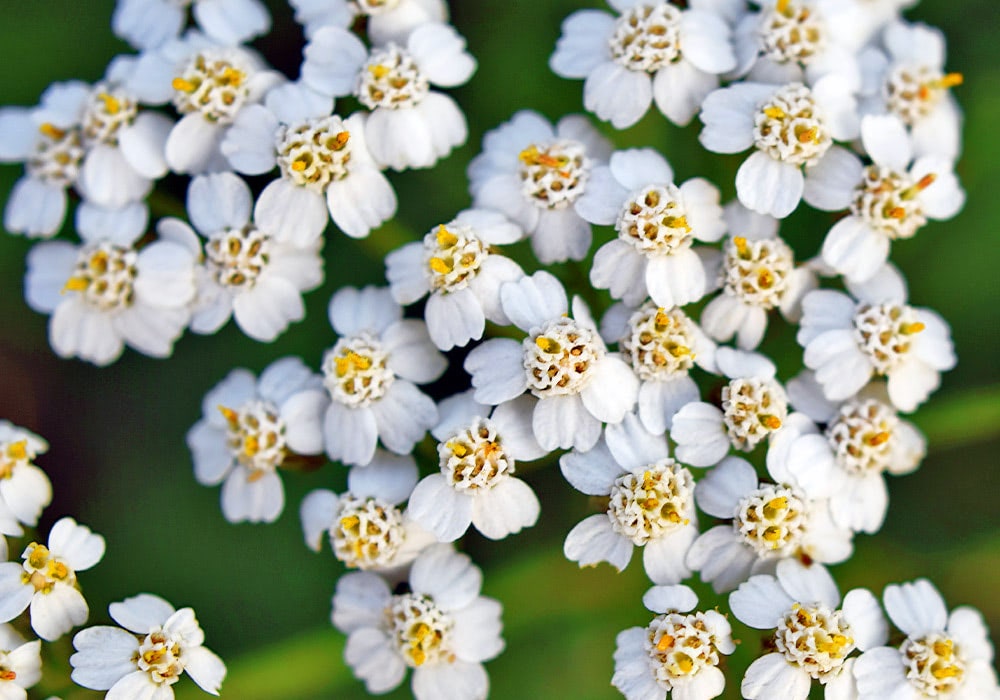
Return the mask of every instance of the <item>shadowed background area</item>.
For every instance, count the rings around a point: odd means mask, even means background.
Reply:
[[[107,603],[148,590],[197,611],[208,642],[230,665],[224,698],[301,700],[368,697],[341,662],[343,639],[329,626],[330,596],[342,568],[327,551],[316,555],[304,547],[296,511],[303,494],[316,487],[343,489],[346,472],[339,464],[285,477],[287,506],[277,524],[230,526],[221,515],[218,490],[196,484],[183,435],[200,416],[201,397],[235,366],[258,372],[276,358],[294,353],[315,369],[334,336],[326,318],[326,301],[341,286],[383,282],[382,255],[401,242],[414,239],[469,204],[464,168],[480,147],[482,135],[522,108],[534,108],[552,119],[582,109],[582,82],[561,80],[546,67],[563,18],[579,7],[606,7],[595,0],[453,1],[453,20],[480,64],[470,83],[452,92],[471,123],[469,142],[432,170],[390,175],[401,201],[397,222],[360,243],[327,230],[325,285],[306,296],[308,315],[271,345],[248,340],[231,323],[215,336],[184,335],[169,360],[154,360],[131,351],[107,369],[55,357],[48,345],[45,317],[29,310],[23,299],[24,259],[33,242],[3,234],[0,247],[0,416],[45,436],[52,448],[39,462],[53,480],[55,498],[39,526],[43,533],[62,515],[72,515],[108,538],[102,564],[80,576],[94,623],[107,623]],[[892,257],[908,277],[912,303],[934,308],[950,321],[960,363],[914,420],[931,437],[930,453],[917,473],[890,481],[891,504],[886,525],[877,536],[857,536],[855,557],[832,570],[843,591],[862,585],[880,594],[884,584],[927,575],[938,585],[950,606],[967,603],[982,609],[995,633],[1000,629],[1000,520],[996,455],[1000,446],[1000,330],[996,311],[1000,242],[995,190],[1000,177],[996,117],[1000,112],[1000,63],[987,31],[997,26],[995,0],[926,0],[908,15],[943,28],[949,40],[948,68],[966,76],[956,94],[966,112],[965,153],[957,168],[969,202],[955,220],[927,225],[914,240],[893,245]],[[544,506],[539,526],[496,544],[470,534],[464,547],[485,571],[484,593],[503,601],[508,651],[488,665],[494,698],[614,698],[611,656],[617,631],[650,621],[639,599],[648,585],[638,559],[620,576],[606,566],[582,571],[561,556],[562,539],[571,527],[591,511],[587,498],[571,490],[552,461],[523,470]],[[109,31],[113,0],[4,1],[0,38],[5,104],[34,105],[47,84],[67,79],[98,80],[111,56],[129,49]],[[600,125],[619,148],[644,145],[660,149],[674,166],[678,180],[707,176],[733,197],[732,175],[741,159],[703,152],[696,139],[699,127],[675,128],[654,110],[635,127],[620,134]],[[275,32],[254,44],[274,65],[295,78],[303,39],[286,4],[271,0]],[[833,218],[810,211],[795,213],[780,229],[801,260],[815,254]],[[784,380],[799,370],[801,351],[786,324],[772,323],[763,350],[777,357]],[[101,694],[64,688],[69,641],[65,638],[44,652],[53,665],[43,690],[82,700]],[[742,669],[760,652],[759,636],[736,624],[733,634],[744,641],[733,658],[725,698],[736,698]],[[172,178],[166,184],[176,202],[163,198],[152,210],[155,219],[183,201],[186,179]],[[0,192],[4,200],[22,171],[20,165],[0,167]],[[457,369],[434,387],[438,397],[464,387]],[[182,699],[201,695],[189,680],[174,686]],[[537,268],[521,243],[514,252],[529,272]],[[556,266],[564,281],[581,274],[574,266]],[[409,697],[407,683],[388,697]],[[600,230],[592,250],[612,235]],[[19,554],[25,543],[12,540],[12,552]],[[61,236],[72,239],[71,223]]]

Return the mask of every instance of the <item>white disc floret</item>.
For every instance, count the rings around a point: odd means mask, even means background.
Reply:
[[[798,0],[778,0],[774,6],[763,11],[759,30],[764,54],[776,63],[796,62],[807,65],[824,48],[826,41],[825,27],[820,17],[805,3]]]
[[[370,109],[397,109],[414,106],[422,102],[429,92],[431,83],[408,52],[392,43],[384,48],[374,50],[367,62],[361,69],[355,94],[361,103]]]
[[[629,319],[627,334],[621,341],[622,350],[639,378],[644,381],[663,380],[686,374],[694,366],[694,355],[692,348],[695,342],[693,323],[680,309],[663,310],[650,302],[633,313]]]
[[[139,670],[147,673],[152,681],[158,685],[172,685],[178,681],[186,666],[186,660],[182,652],[183,639],[157,626],[152,629],[140,642],[136,662]]]
[[[872,305],[864,304],[858,310],[854,318],[854,334],[859,347],[867,356],[876,372],[883,374],[890,372],[902,363],[910,349],[912,336],[924,330],[925,325],[917,319],[916,311],[907,305],[890,303]]]
[[[418,668],[428,663],[433,665],[443,661],[449,662],[454,660],[456,656],[449,650],[450,636],[454,623],[448,614],[442,611],[428,595],[416,593],[408,593],[401,595],[393,596],[385,612],[390,629],[389,633],[404,661],[410,668]]]
[[[827,428],[826,435],[840,466],[849,474],[862,475],[868,473],[881,473],[890,467],[893,456],[893,436],[899,421],[894,411],[888,406],[874,399],[848,401],[840,407],[836,416]]]
[[[610,491],[608,514],[613,530],[640,546],[689,524],[693,503],[694,480],[690,472],[670,458],[665,458],[644,468],[641,473],[627,473],[615,479]]]
[[[297,185],[322,193],[330,183],[341,180],[349,174],[349,164],[352,153],[350,134],[340,116],[333,115],[279,127],[275,143],[277,163],[283,175]]]
[[[923,636],[906,638],[900,648],[907,679],[919,692],[929,697],[938,697],[947,696],[963,684],[965,673],[965,662],[957,652],[955,643],[950,637],[936,633],[932,633]]]
[[[330,531],[331,546],[336,557],[350,568],[369,569],[389,566],[405,540],[405,531],[402,521],[402,515],[398,508],[378,498],[360,498],[348,493],[340,498],[335,521]]]
[[[667,255],[690,248],[693,241],[692,230],[687,218],[687,212],[683,204],[680,189],[673,184],[663,185],[649,185],[631,194],[624,204],[615,225],[619,238],[634,246],[639,252],[648,255]]]
[[[51,593],[56,584],[63,584],[75,587],[77,581],[75,571],[62,558],[55,555],[46,546],[33,541],[27,546],[22,555],[23,561],[22,567],[24,571],[21,575],[23,584],[30,584],[36,591],[44,594]]]
[[[932,113],[944,97],[947,90],[963,83],[962,73],[944,73],[940,70],[926,65],[903,64],[894,68],[886,79],[884,90],[888,110],[896,115],[905,123],[911,126]]]
[[[287,427],[284,420],[280,417],[278,408],[269,402],[258,400],[251,400],[236,410],[223,406],[218,408],[226,420],[226,443],[234,459],[251,471],[250,481],[261,477],[265,472],[272,471],[282,464],[288,452],[285,435]]]
[[[852,214],[859,217],[875,230],[893,239],[904,239],[912,237],[927,221],[919,194],[934,182],[936,176],[929,174],[914,182],[910,176],[879,165],[871,165],[865,168],[863,179],[855,189],[853,199],[850,206]]]
[[[466,288],[479,272],[484,259],[489,255],[488,246],[476,236],[473,228],[455,221],[437,226],[436,230],[426,234],[423,240],[425,264],[431,291],[442,293],[450,293]]]
[[[439,464],[443,474],[453,488],[460,492],[473,493],[489,490],[515,472],[515,461],[505,450],[495,425],[488,419],[478,417],[469,426],[457,432],[449,439],[438,444]]]
[[[830,679],[830,674],[838,672],[848,656],[856,647],[854,639],[850,635],[851,631],[840,610],[832,610],[823,604],[809,605],[795,604],[779,623],[775,633],[775,647],[790,663],[802,669],[812,678],[824,682]]]
[[[630,70],[653,73],[679,60],[681,55],[680,46],[680,27],[681,11],[667,2],[642,2],[626,10],[617,20],[608,44],[613,61]]]
[[[754,118],[753,136],[756,147],[776,160],[794,165],[815,165],[833,143],[830,130],[810,89],[800,83],[793,83],[780,88],[757,112]]]
[[[704,613],[684,614],[670,611],[653,619],[646,629],[647,637],[645,646],[650,660],[650,666],[656,681],[664,690],[671,691],[676,683],[685,681],[705,669],[718,666],[720,659],[720,654],[712,628]]]
[[[548,209],[562,209],[571,205],[583,192],[590,174],[591,162],[586,156],[586,148],[581,142],[568,139],[561,139],[549,144],[531,144],[517,154],[520,162],[519,173],[522,194],[539,208]]]
[[[341,338],[334,347],[326,352],[322,366],[324,377],[324,384],[334,400],[352,407],[364,407],[382,398],[395,379],[395,374],[387,366],[388,355],[383,349],[380,341],[367,332],[362,332],[355,336]]]
[[[759,487],[739,500],[733,523],[734,529],[759,558],[786,558],[795,555],[799,549],[806,529],[807,517],[807,506],[803,496],[787,486],[767,484]]]
[[[779,306],[788,284],[788,278],[794,269],[793,250],[779,238],[749,240],[739,235],[730,239],[725,248],[721,277],[721,282],[727,292],[734,295],[747,305],[760,307],[766,310]]]
[[[248,79],[254,72],[245,57],[235,50],[217,49],[207,49],[195,54],[172,82],[174,91],[173,104],[180,114],[199,112],[210,122],[229,125],[249,98]]]
[[[579,393],[592,380],[594,368],[605,355],[605,350],[596,331],[569,318],[562,317],[548,322],[538,330],[531,333],[523,342],[523,362],[529,390],[539,398]]]
[[[133,300],[133,286],[137,273],[136,267],[138,255],[134,249],[116,246],[108,242],[102,242],[85,246],[80,250],[71,277],[66,281],[64,292],[77,292],[88,305],[104,311],[129,307]]]
[[[241,229],[227,229],[211,234],[205,246],[205,251],[209,269],[220,285],[236,289],[252,287],[260,274],[268,266],[271,244],[270,236],[253,226],[248,226]]]
[[[736,448],[747,451],[751,450],[763,439],[783,425],[787,415],[787,397],[781,386],[773,380],[754,378],[737,378],[730,381],[722,390],[722,405],[724,425],[732,443]]]
[[[86,103],[84,115],[81,122],[81,128],[84,139],[90,143],[118,144],[119,131],[133,123],[138,113],[138,102],[124,90],[106,85],[98,85],[91,93]]]
[[[38,127],[41,137],[36,139],[33,152],[28,156],[25,165],[29,175],[49,183],[64,186],[71,185],[77,180],[85,151],[81,141],[80,131],[76,128],[60,128],[46,121]]]

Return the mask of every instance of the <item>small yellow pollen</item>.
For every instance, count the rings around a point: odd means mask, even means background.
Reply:
[[[357,516],[352,515],[341,518],[340,523],[340,527],[344,530],[350,531],[358,527],[360,520]]]
[[[463,444],[459,442],[450,442],[445,444],[452,452],[456,457],[462,458],[466,456],[469,452],[468,448]]]
[[[244,446],[244,452],[247,457],[253,457],[259,452],[260,446],[258,438],[252,435],[246,438]]]
[[[225,69],[220,77],[220,82],[235,87],[240,86],[245,78],[245,74],[241,71],[230,66]]]
[[[780,419],[776,416],[772,415],[766,415],[761,417],[761,423],[766,427],[771,430],[776,430],[780,428],[782,424]]]
[[[740,257],[745,259],[749,257],[750,253],[746,238],[741,236],[733,237],[733,242]]]
[[[887,442],[891,438],[891,433],[887,431],[882,431],[866,438],[865,441],[869,445],[874,447],[879,446]]]
[[[382,79],[391,72],[391,68],[387,66],[381,64],[378,64],[367,67],[369,71],[375,79]]]
[[[111,115],[117,115],[121,110],[121,104],[119,100],[110,94],[105,93],[101,93],[97,96],[104,104],[105,111]]]
[[[540,336],[536,338],[536,345],[544,352],[550,354],[558,353],[561,349],[561,345],[556,341],[545,336]]]
[[[953,654],[953,641],[949,639],[947,640],[942,640],[936,641],[933,645],[934,654],[946,660],[951,659]]]
[[[431,634],[431,628],[425,623],[419,623],[416,627],[413,633],[414,640],[414,644],[420,643]]]
[[[0,673],[0,680],[7,681],[12,681],[16,679],[17,675],[15,671],[11,670],[5,670]]]
[[[932,173],[928,173],[921,178],[915,186],[920,190],[926,189],[928,187],[936,180],[936,174]]]
[[[670,318],[663,307],[658,308],[654,319],[654,323],[658,330],[666,327],[670,325]]]
[[[670,648],[674,645],[675,639],[670,635],[663,635],[657,643],[656,647],[658,651],[663,652]]]
[[[229,423],[233,425],[238,424],[238,413],[234,410],[220,404],[217,408],[227,421]]]
[[[48,122],[46,122],[40,125],[39,130],[42,134],[54,140],[59,140],[65,137],[66,131],[55,126]]]
[[[686,675],[691,672],[694,665],[693,661],[688,655],[679,655],[676,661],[676,665],[679,670],[681,675]]]
[[[758,286],[763,289],[768,289],[773,287],[775,281],[773,273],[768,269],[760,269],[758,276]]]
[[[930,87],[938,89],[946,89],[957,86],[962,85],[964,81],[964,77],[962,73],[957,72],[953,72],[945,75],[941,78],[930,83],[929,84]]]
[[[21,440],[8,445],[7,452],[9,457],[14,460],[21,460],[27,458],[27,440]]]
[[[764,114],[769,117],[773,119],[783,119],[787,117],[787,113],[779,107],[775,106],[769,106],[763,110]]]
[[[948,678],[952,678],[957,676],[961,673],[957,666],[953,665],[946,665],[932,669],[932,674],[936,679],[941,680]]]
[[[89,279],[82,277],[70,277],[67,281],[61,291],[64,293],[69,291],[80,292],[85,291],[89,285]]]
[[[411,649],[410,655],[414,665],[418,667],[424,664],[426,660],[426,654],[420,647],[415,647]]]
[[[370,368],[372,363],[370,358],[360,355],[352,351],[348,351],[347,355],[335,358],[336,372],[338,377],[344,377],[351,368],[361,370],[366,370]]]
[[[671,355],[676,358],[693,354],[690,348],[680,345],[676,345],[667,349]]]
[[[438,226],[436,237],[437,244],[442,248],[449,248],[454,246],[458,242],[458,238],[453,234],[442,224]]]
[[[183,78],[178,77],[173,79],[171,84],[174,90],[182,92],[191,93],[196,90],[196,85],[190,81]]]
[[[31,550],[27,558],[27,562],[32,568],[39,569],[46,563],[50,554],[48,548],[43,545],[32,543],[29,547]]]
[[[664,221],[669,228],[682,228],[689,231],[691,227],[688,223],[686,216],[682,216],[678,217],[669,217]]]
[[[770,526],[765,529],[763,535],[763,539],[769,542],[773,543],[778,541],[781,537],[781,529],[776,526]]]
[[[915,322],[911,323],[905,323],[900,325],[900,331],[902,334],[909,335],[916,334],[925,330],[925,324],[921,322]]]
[[[307,163],[302,159],[295,159],[291,164],[291,169],[297,172],[303,172],[307,167]]]
[[[442,275],[446,275],[453,271],[453,263],[450,262],[438,257],[433,257],[429,259],[428,264],[431,270]]]
[[[789,0],[777,0],[776,7],[777,12],[787,17],[790,16],[789,7]]]
[[[817,142],[818,138],[818,129],[815,127],[810,127],[797,134],[797,140],[801,143]]]
[[[351,134],[347,131],[338,132],[334,138],[334,149],[339,150],[343,148],[347,143]]]
[[[901,220],[905,218],[906,214],[906,210],[902,207],[893,207],[888,211],[887,216],[894,219]]]

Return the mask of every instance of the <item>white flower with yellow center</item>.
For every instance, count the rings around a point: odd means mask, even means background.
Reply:
[[[448,21],[448,6],[444,0],[289,0],[295,11],[295,19],[304,26],[306,36],[311,39],[321,27],[330,25],[348,29],[362,16],[366,21],[366,33],[371,42],[377,46],[391,42],[404,43],[410,33],[420,25],[433,22],[442,23]]]
[[[588,253],[592,239],[591,225],[576,211],[576,204],[587,189],[592,170],[610,157],[612,146],[582,115],[572,115],[562,118],[555,128],[537,112],[522,110],[505,123],[484,135],[482,152],[471,161],[468,171],[474,206],[500,211],[523,228],[531,238],[532,250],[543,264],[568,260],[582,260]]]
[[[887,625],[876,598],[866,589],[854,589],[847,593],[841,607],[841,596],[833,579],[823,566],[816,564],[807,567],[794,560],[779,562],[775,576],[761,575],[752,577],[729,596],[729,604],[734,616],[749,627],[762,630],[775,629],[772,640],[774,650],[753,662],[747,670],[741,685],[742,696],[749,700],[781,698],[787,700],[807,700],[814,679],[824,686],[827,697],[853,697],[852,667],[856,658],[847,658],[856,650],[865,651],[885,643],[888,633]]]
[[[319,552],[325,535],[335,557],[347,567],[393,573],[408,565],[424,548],[435,542],[435,538],[399,507],[409,497],[418,479],[416,463],[410,455],[394,455],[377,449],[371,462],[364,466],[351,468],[348,474],[347,491],[339,495],[324,489],[313,491],[304,498],[300,507],[300,517],[307,546]]]
[[[265,369],[258,380],[249,370],[235,369],[204,397],[203,416],[187,433],[187,443],[192,452],[196,479],[205,486],[225,482],[222,489],[222,511],[229,522],[273,522],[282,512],[284,505],[284,490],[277,470],[302,461],[304,456],[321,454],[323,449],[321,422],[327,400],[320,376],[311,372],[299,358],[287,357],[274,362]]]
[[[394,190],[370,154],[365,135],[366,116],[360,112],[345,118],[331,114],[333,101],[300,83],[290,83],[271,89],[262,105],[252,105],[241,111],[222,142],[221,149],[236,170],[248,174],[264,174],[278,167],[281,175],[263,189],[258,204],[258,215],[272,220],[276,238],[303,246],[319,238],[330,219],[348,236],[361,238],[395,214],[397,202]]]
[[[326,411],[323,429],[326,453],[331,459],[354,465],[365,465],[371,460],[378,442],[397,454],[408,454],[413,447],[438,420],[437,408],[433,400],[418,389],[414,383],[428,383],[438,378],[446,369],[446,361],[431,341],[424,321],[402,318],[402,309],[393,299],[388,288],[367,287],[360,290],[346,286],[333,295],[329,307],[329,317],[334,330],[342,337],[325,352],[322,364],[323,382],[332,400]]]
[[[640,382],[637,400],[637,412],[645,427],[652,433],[664,433],[671,427],[674,414],[685,404],[699,400],[700,392],[696,383],[688,374],[695,365],[710,372],[716,372],[714,357],[715,346],[698,325],[677,308],[667,310],[650,301],[635,309],[619,304],[612,306],[601,320],[601,335],[608,343],[618,342],[623,358],[629,363]]]
[[[31,627],[38,636],[48,641],[57,639],[74,627],[86,621],[90,611],[77,583],[77,572],[88,569],[100,562],[105,550],[104,538],[67,516],[55,523],[50,531],[47,546],[34,542],[30,543],[22,554],[23,563],[9,562],[0,564],[0,621],[5,622],[12,620],[30,606]]]
[[[594,167],[586,190],[576,203],[576,210],[587,221],[600,225],[614,225],[619,236],[597,250],[589,278],[596,288],[610,289],[612,296],[634,306],[642,302],[648,295],[657,304],[668,309],[698,300],[707,290],[705,267],[697,251],[692,245],[695,241],[712,242],[720,240],[726,229],[718,190],[705,179],[693,178],[678,186],[673,183],[673,171],[666,159],[652,149],[631,149],[613,153],[608,164]]]
[[[0,533],[19,536],[23,534],[22,524],[34,527],[42,511],[52,500],[52,487],[47,475],[33,463],[36,457],[48,450],[49,445],[42,437],[4,420],[0,420]],[[6,558],[6,542],[0,545],[3,554]]]
[[[633,125],[645,114],[652,102],[673,123],[683,126],[696,114],[704,97],[719,85],[718,75],[734,68],[736,64],[726,20],[711,8],[687,7],[682,9],[665,0],[609,0],[609,4],[622,14],[615,16],[602,11],[586,10],[573,13],[562,23],[562,34],[548,63],[555,73],[565,78],[584,79],[584,106],[599,118],[620,129]]]
[[[635,403],[638,390],[638,379],[617,353],[608,353],[585,304],[578,298],[573,299],[573,319],[566,315],[569,309],[565,290],[557,279],[547,272],[541,271],[515,282],[507,282],[500,287],[503,310],[514,325],[529,335],[522,341],[506,338],[489,339],[471,351],[463,364],[470,375],[476,401],[489,405],[497,405],[515,398],[528,391],[538,399],[531,415],[536,440],[547,450],[574,447],[581,450],[591,449],[599,437],[602,423],[619,423]]]
[[[145,354],[156,357],[169,357],[174,342],[180,335],[190,319],[189,305],[195,294],[194,254],[183,245],[169,240],[155,241],[137,250],[134,245],[145,231],[147,214],[144,206],[137,204],[115,211],[102,210],[83,204],[77,209],[77,229],[84,242],[79,247],[63,241],[43,242],[30,251],[25,286],[26,302],[37,311],[50,314],[49,332],[51,347],[62,357],[77,356],[98,365],[110,364],[120,356],[126,344]]]
[[[405,245],[386,256],[386,276],[395,301],[410,305],[429,293],[424,313],[431,339],[440,350],[447,350],[482,338],[486,320],[503,325],[510,323],[501,306],[500,289],[502,283],[519,279],[524,273],[518,264],[497,252],[496,245],[515,242],[523,237],[523,231],[498,212],[478,209],[469,209],[461,212],[449,223],[439,225],[424,236],[423,241]]]
[[[0,697],[4,700],[27,700],[28,696],[26,690],[40,681],[42,676],[42,664],[40,652],[41,643],[38,639],[27,643],[10,624],[2,624],[0,628]]]
[[[838,525],[832,520],[828,500],[808,494],[770,455],[775,449],[773,444],[768,454],[768,472],[775,483],[760,482],[753,466],[739,457],[728,457],[699,480],[695,493],[697,504],[708,515],[730,521],[714,527],[701,534],[688,552],[686,563],[718,592],[730,591],[753,574],[773,573],[778,562],[790,558],[827,564],[845,561],[852,553],[852,532],[847,528]]]
[[[957,158],[961,149],[962,114],[950,89],[963,84],[962,73],[945,71],[946,52],[944,35],[937,29],[921,23],[907,23],[898,19],[887,26],[881,35],[881,48],[868,49],[862,62],[865,69],[861,107],[864,114],[894,114],[909,128],[915,157],[933,155],[950,162]]]
[[[408,514],[443,542],[453,541],[464,535],[471,524],[488,539],[502,539],[536,523],[540,510],[539,502],[531,487],[515,476],[516,460],[535,460],[547,454],[534,438],[531,422],[532,407],[530,398],[521,397],[497,406],[491,413],[490,407],[479,404],[473,399],[471,390],[444,400],[439,406],[441,421],[431,432],[439,442],[437,447],[440,471],[423,478],[409,499]]]
[[[775,380],[776,369],[771,361],[761,354],[738,351],[725,347],[717,349],[715,358],[719,371],[730,379],[722,389],[720,407],[705,402],[695,401],[682,406],[674,416],[670,436],[677,444],[677,457],[684,463],[699,467],[711,466],[721,461],[731,448],[750,452],[763,440],[781,428],[787,414],[787,397],[781,384]]]
[[[878,700],[891,697],[919,699],[938,698],[949,700],[994,700],[1000,696],[1000,687],[993,667],[994,649],[980,612],[968,606],[958,607],[949,613],[940,594],[929,580],[921,579],[914,582],[887,586],[882,597],[890,620],[907,636],[898,647],[878,647],[868,650],[857,659],[854,670],[859,700]]]
[[[344,653],[345,660],[370,693],[385,693],[402,684],[408,667],[413,669],[412,692],[417,700],[435,700],[446,697],[455,700],[480,700],[488,695],[489,681],[482,662],[495,658],[505,648],[501,633],[501,606],[498,601],[481,596],[482,574],[466,555],[457,553],[448,544],[437,544],[426,549],[414,562],[409,575],[409,592],[394,595],[385,581],[377,575],[366,572],[349,573],[339,579],[333,601],[332,621],[337,628],[348,635]]]
[[[165,600],[152,594],[144,593],[109,605],[110,616],[121,627],[97,626],[82,630],[74,636],[73,645],[76,651],[70,658],[72,680],[79,685],[96,690],[108,690],[107,698],[147,698],[159,700],[171,700],[175,697],[173,686],[184,672],[203,690],[217,696],[226,672],[226,666],[219,657],[204,646],[204,634],[191,607],[176,610]]]
[[[815,165],[835,140],[850,140],[857,136],[859,127],[854,96],[849,86],[837,76],[830,75],[818,80],[811,88],[797,82],[780,85],[751,82],[735,84],[712,92],[704,101],[700,117],[705,126],[699,136],[702,145],[710,151],[722,153],[739,153],[753,146],[754,151],[741,165],[735,178],[738,200],[752,211],[780,218],[788,216],[800,203],[809,166]]]
[[[722,694],[725,684],[725,675],[718,667],[723,655],[731,654],[735,649],[731,627],[725,616],[716,610],[690,613],[698,604],[697,595],[686,585],[653,586],[643,597],[643,605],[658,615],[645,627],[633,627],[619,633],[616,638],[615,669],[612,684],[629,700],[665,700],[667,693],[673,693],[672,697],[690,700],[710,700]]]
[[[804,347],[804,365],[813,370],[827,400],[840,401],[857,394],[874,375],[886,376],[888,395],[893,405],[900,411],[912,413],[940,384],[940,372],[951,369],[956,362],[948,324],[932,310],[906,305],[903,287],[887,291],[884,285],[874,284],[867,287],[855,287],[858,301],[848,295],[834,290],[815,290],[803,298],[803,314],[796,340]]]
[[[187,22],[187,7],[191,6],[192,14],[199,28],[214,40],[224,45],[236,45],[265,33],[272,27],[270,15],[262,0],[118,0],[112,18],[112,27],[116,35],[124,39],[138,49],[153,49],[180,35]]]
[[[196,176],[188,188],[187,208],[193,227],[205,238],[203,262],[198,269],[198,292],[193,304],[192,330],[199,333],[215,333],[232,317],[243,332],[257,340],[269,342],[285,331],[291,322],[302,320],[305,314],[302,294],[319,286],[323,280],[323,261],[320,255],[321,239],[303,246],[277,239],[273,231],[284,223],[275,220],[273,214],[258,205],[250,219],[254,205],[251,191],[244,181],[231,172]],[[201,242],[190,226],[178,219],[160,219],[156,228],[160,236],[185,245],[198,257],[202,256]]]
[[[809,172],[804,195],[806,202],[817,208],[830,211],[848,209],[850,213],[832,227],[824,241],[821,255],[825,264],[854,282],[862,282],[873,276],[887,261],[891,241],[912,238],[929,219],[943,220],[953,217],[964,204],[965,196],[949,162],[939,157],[925,156],[914,161],[911,140],[902,121],[893,115],[863,117],[861,124],[862,144],[873,162],[865,167],[859,157],[835,145]]]
[[[409,35],[404,44],[393,43],[367,51],[359,39],[345,29],[329,25],[316,32],[306,47],[302,73],[302,82],[320,93],[333,96],[353,95],[371,112],[364,128],[368,147],[377,162],[395,170],[430,167],[466,140],[468,133],[464,114],[452,99],[430,87],[456,87],[468,81],[476,68],[476,61],[465,49],[465,40],[450,25],[433,22],[420,25]]]
[[[570,485],[588,495],[607,498],[606,512],[590,516],[575,526],[566,537],[563,550],[566,557],[583,567],[606,561],[620,571],[630,562],[634,546],[643,547],[643,565],[648,576],[654,583],[673,584],[687,578],[691,573],[683,561],[698,532],[694,495],[694,479],[687,468],[670,457],[665,436],[648,432],[635,415],[629,412],[621,423],[607,426],[604,438],[588,451],[574,451],[560,458],[560,469]]]
[[[777,307],[785,319],[792,321],[797,320],[803,295],[817,286],[816,274],[806,265],[795,266],[793,249],[777,236],[757,237],[755,231],[748,231],[748,235],[732,235],[724,244],[719,280],[723,291],[705,306],[700,319],[702,327],[709,336],[720,343],[735,338],[738,348],[751,351],[759,346],[767,329],[768,312]]]

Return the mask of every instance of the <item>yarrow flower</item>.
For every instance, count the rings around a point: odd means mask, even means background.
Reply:
[[[26,690],[40,681],[42,677],[41,642],[37,640],[26,642],[11,625],[3,624],[0,628],[0,686],[0,696],[5,700],[27,700],[28,696]]]
[[[277,470],[293,464],[307,455],[317,455],[323,452],[322,417],[327,401],[320,376],[311,372],[298,357],[288,357],[277,360],[264,370],[258,381],[249,370],[235,369],[205,396],[203,403],[203,418],[188,431],[187,443],[192,452],[197,481],[207,486],[224,482],[221,499],[223,513],[230,522],[274,522],[284,509],[284,489]]]
[[[664,700],[669,692],[673,698],[689,700],[710,700],[722,694],[725,684],[725,676],[719,666],[723,655],[731,654],[735,649],[731,627],[725,616],[716,610],[690,613],[699,603],[696,595],[687,585],[653,586],[643,595],[643,605],[658,615],[645,627],[632,627],[618,634],[614,656],[615,668],[612,684],[629,700]]]
[[[52,500],[52,488],[49,478],[34,462],[35,458],[48,450],[49,445],[43,438],[6,420],[0,420],[0,530],[3,534],[20,536],[24,533],[21,524],[35,526],[42,511]],[[7,558],[6,543],[0,546],[0,554]]]
[[[445,23],[448,19],[448,7],[445,0],[290,0],[297,21],[303,25],[307,37],[312,38],[318,30],[325,26],[331,25],[347,29],[362,17],[366,20],[365,33],[374,45],[382,45],[390,42],[403,43],[409,34],[420,25],[432,22]]]
[[[186,25],[187,17],[186,5],[190,5],[198,27],[210,37],[221,44],[232,45],[238,44],[265,33],[271,28],[271,18],[265,5],[259,0],[118,0],[112,19],[112,28],[116,34],[139,49],[156,48],[179,35]]]
[[[333,600],[332,622],[337,628],[348,635],[343,658],[371,693],[385,693],[395,688],[403,681],[407,668],[413,668],[412,690],[416,700],[436,700],[445,696],[457,700],[475,700],[487,697],[489,681],[482,663],[497,656],[505,647],[501,635],[501,603],[479,595],[483,576],[466,555],[457,553],[447,543],[431,546],[414,561],[409,577],[409,592],[393,594],[383,578],[368,572],[350,573],[340,578]]]
[[[121,627],[97,626],[82,630],[74,636],[73,645],[76,651],[70,658],[73,681],[84,687],[108,692],[106,698],[155,698],[159,700],[174,700],[173,686],[185,671],[199,687],[213,695],[218,695],[220,686],[226,674],[226,668],[222,660],[204,646],[204,634],[191,608],[176,610],[165,599],[145,593],[109,605],[110,616]]]

